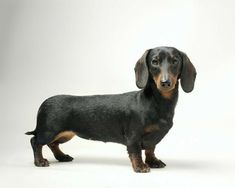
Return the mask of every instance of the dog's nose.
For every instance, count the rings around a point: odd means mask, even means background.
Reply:
[[[160,81],[162,82],[160,83],[162,87],[167,88],[171,86],[171,82],[168,80],[164,81]]]

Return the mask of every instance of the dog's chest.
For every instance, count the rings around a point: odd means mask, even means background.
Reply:
[[[152,123],[146,124],[144,128],[144,132],[143,141],[151,142],[155,144],[157,144],[168,132],[171,128],[173,124],[173,123],[167,121],[163,119],[161,119],[157,121]]]
[[[172,126],[174,124],[166,120],[162,119],[159,120],[154,122],[148,123],[146,124],[144,128],[144,132],[145,134],[157,132],[161,132],[168,131]]]

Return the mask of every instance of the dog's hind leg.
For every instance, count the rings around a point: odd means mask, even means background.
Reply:
[[[30,140],[34,155],[34,162],[35,166],[41,167],[45,167],[49,166],[49,163],[47,159],[43,158],[42,151],[42,149],[43,145],[37,143],[37,140],[35,136],[30,139],[32,140]]]
[[[58,161],[63,162],[68,162],[73,160],[73,157],[69,156],[70,155],[65,154],[60,150],[59,145],[60,144],[64,143],[70,140],[74,135],[76,134],[70,131],[64,131],[66,132],[62,132],[55,136],[52,142],[49,143],[48,146],[51,150],[53,152],[54,156]]]
[[[65,154],[60,150],[59,145],[58,143],[50,143],[52,144],[48,144],[48,146],[51,150],[53,152],[54,156],[58,161],[63,162],[68,162],[73,160],[73,157],[69,156],[70,155]]]

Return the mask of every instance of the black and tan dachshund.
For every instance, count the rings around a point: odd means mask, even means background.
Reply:
[[[178,91],[179,79],[183,90],[187,93],[193,91],[196,75],[196,71],[186,54],[172,47],[158,47],[146,51],[138,61],[135,66],[136,86],[142,90],[122,94],[112,95],[79,96],[61,95],[54,96],[44,101],[40,107],[38,112],[36,129],[34,131],[25,133],[28,135],[35,135],[31,139],[31,143],[34,155],[34,165],[42,167],[49,166],[49,162],[42,156],[42,147],[47,144],[58,161],[73,161],[72,157],[63,153],[60,149],[58,145],[68,141],[75,135],[82,138],[107,142],[114,142],[122,144],[126,146],[133,168],[135,172],[149,172],[151,168],[161,168],[166,166],[161,160],[157,159],[154,153],[155,147],[169,131],[173,124],[174,111],[178,97]],[[141,156],[142,150],[145,150],[146,159],[144,164]]]

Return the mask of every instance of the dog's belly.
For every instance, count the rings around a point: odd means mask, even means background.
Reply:
[[[119,135],[104,134],[100,134],[100,135],[93,132],[89,133],[85,132],[87,133],[81,132],[76,132],[77,136],[85,139],[97,141],[107,142],[111,142],[123,144],[125,145],[126,142],[125,141],[121,134]]]
[[[92,140],[100,141],[105,142],[112,142],[124,144],[126,143],[123,131],[122,130],[121,125],[119,125],[114,122],[112,124],[108,124],[104,122],[96,121],[97,122],[90,121],[89,123],[85,124],[78,123],[75,127],[74,125],[72,130],[78,135],[76,136],[78,136],[85,139]]]
[[[80,137],[85,139],[101,141],[106,142],[113,142],[118,143],[125,144],[126,142],[124,131],[124,129],[127,123],[128,123],[128,119],[124,113],[124,112],[117,109],[111,109],[107,112],[103,112],[99,109],[99,115],[95,114],[94,112],[84,113],[84,111],[82,111],[78,112],[78,114],[70,119],[67,124],[71,126],[66,126],[68,127],[72,130]],[[95,110],[95,112],[98,111],[98,110]],[[123,118],[118,118],[118,117],[122,117]]]

